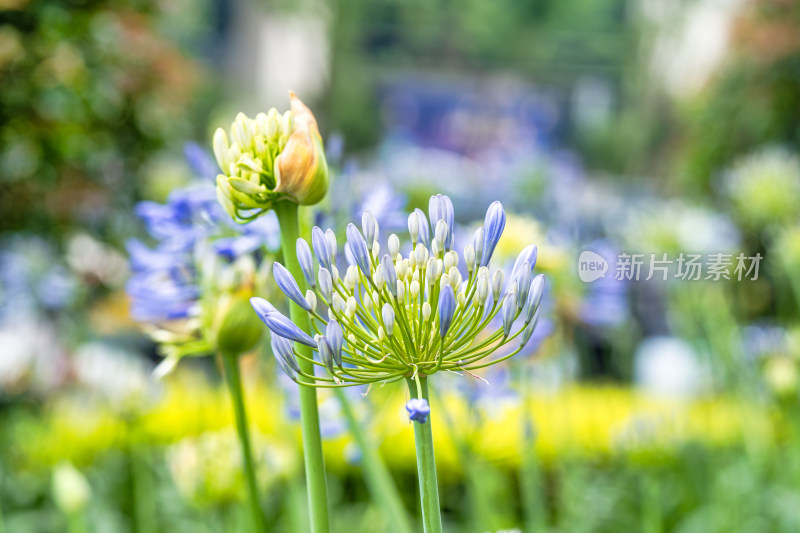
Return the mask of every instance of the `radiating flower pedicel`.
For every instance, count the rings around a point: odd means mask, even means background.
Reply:
[[[310,314],[315,334],[313,339],[262,298],[252,298],[250,303],[272,333],[273,352],[283,370],[295,381],[322,387],[346,386],[395,381],[410,377],[430,375],[442,370],[469,372],[510,358],[525,346],[536,327],[545,276],[532,274],[538,252],[534,244],[522,250],[507,280],[502,269],[489,270],[489,261],[505,226],[505,214],[499,201],[490,205],[483,227],[478,228],[460,256],[453,248],[454,207],[447,196],[438,195],[430,198],[429,219],[418,209],[407,218],[412,248],[406,256],[400,254],[400,238],[392,233],[383,248],[379,242],[379,228],[370,211],[364,212],[361,231],[353,224],[347,225],[345,251],[349,265],[341,275],[336,267],[337,243],[334,233],[313,227],[311,247],[303,238],[297,241],[297,254],[304,276],[313,288],[303,295],[291,274],[279,262],[274,264],[273,275],[282,292]],[[328,375],[311,375],[301,372],[295,357],[305,358],[289,340],[310,346],[320,356],[312,362],[327,369]],[[415,404],[409,408],[410,417],[423,423],[428,415],[423,406]],[[490,324],[500,312],[503,327],[495,330]],[[510,345],[512,352],[492,358],[499,348]],[[318,302],[328,306],[327,317],[318,312]],[[315,276],[311,248],[319,265]]]

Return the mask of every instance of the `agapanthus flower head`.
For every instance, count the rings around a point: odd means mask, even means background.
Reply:
[[[281,114],[274,108],[251,119],[240,112],[227,133],[222,127],[216,130],[213,141],[214,152],[221,171],[217,178],[217,197],[229,216],[240,222],[251,221],[272,208],[275,202],[286,200],[303,205],[317,204],[325,195],[328,187],[328,168],[322,141],[315,118],[311,112],[294,93],[290,92],[291,110]]]
[[[453,206],[448,197],[438,195],[431,198],[429,219],[419,210],[409,215],[410,244],[404,256],[398,235],[387,235],[385,247],[381,245],[375,220],[367,210],[362,221],[364,234],[353,224],[348,224],[346,246],[349,265],[340,272],[332,257],[331,242],[323,239],[325,232],[316,228],[312,234],[313,246],[299,238],[297,248],[305,279],[318,281],[304,297],[289,271],[276,263],[274,274],[280,288],[309,314],[314,332],[305,333],[265,300],[253,297],[251,305],[274,335],[307,345],[318,353],[313,362],[329,371],[308,376],[291,366],[290,378],[324,387],[357,385],[430,375],[443,370],[468,372],[499,362],[519,352],[530,338],[537,321],[545,278],[532,274],[537,252],[532,246],[523,250],[513,273],[506,276],[500,269],[490,270],[489,261],[502,232],[505,215],[499,202],[491,204],[486,219],[488,226],[477,232],[480,242],[467,244],[463,257],[453,248]],[[278,346],[287,368],[290,352],[285,344]],[[503,327],[496,327],[492,321],[500,313]],[[313,273],[312,248],[316,256],[317,274]],[[327,312],[317,309],[317,303],[326,304]]]

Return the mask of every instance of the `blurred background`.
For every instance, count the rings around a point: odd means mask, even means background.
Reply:
[[[493,200],[503,201],[509,220],[495,256],[509,262],[530,241],[539,245],[538,271],[547,274],[546,314],[536,333],[534,349],[478,379],[446,377],[436,382],[436,401],[446,402],[448,415],[437,419],[437,452],[446,531],[786,532],[800,530],[800,209],[800,3],[790,0],[335,0],[0,0],[0,531],[228,532],[246,528],[237,442],[214,358],[188,358],[165,380],[151,377],[162,356],[130,312],[131,239],[152,240],[137,204],[168,201],[173,190],[213,181],[217,168],[208,155],[213,129],[230,124],[236,114],[287,108],[289,88],[300,94],[318,118],[334,176],[328,200],[308,217],[338,227],[371,208],[384,232],[405,235],[406,213],[439,192],[450,195],[465,236]],[[261,352],[243,361],[266,512],[275,531],[305,531],[302,471],[292,386],[280,378],[271,357]],[[358,454],[335,403],[323,394],[322,409],[335,531],[391,531],[363,484]],[[402,388],[389,387],[352,399],[377,442],[413,516],[417,506],[416,469]],[[732,264],[718,280],[645,279],[650,254],[675,260],[683,253],[760,257],[759,270],[739,281]],[[611,265],[605,277],[587,284],[578,278],[578,256],[591,249]],[[640,279],[617,279],[614,263],[622,252],[645,254]],[[266,252],[276,257],[277,244],[266,241]]]

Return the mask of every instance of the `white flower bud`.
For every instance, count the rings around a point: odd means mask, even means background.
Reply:
[[[400,243],[398,236],[395,234],[391,234],[388,239],[388,250],[391,257],[395,257],[399,253]]]
[[[417,212],[412,212],[408,218],[408,227],[411,240],[412,243],[417,243],[419,236],[419,221]]]
[[[375,270],[373,277],[373,281],[380,291],[382,289],[386,280],[386,278],[382,263],[381,265],[380,263]]]
[[[420,271],[418,270],[414,270],[411,277],[411,280],[419,282],[420,278]]]
[[[455,253],[451,251],[446,253],[445,253],[443,261],[445,272],[449,272],[451,268],[455,266],[455,262],[454,257]]]
[[[458,305],[463,307],[466,301],[466,296],[463,292],[459,292],[456,297],[456,301],[458,302]]]
[[[373,290],[371,295],[373,304],[376,308],[379,307],[380,303],[379,295],[377,291]]]
[[[499,301],[500,295],[502,290],[504,279],[504,274],[502,270],[497,269],[494,273],[491,280],[492,286],[492,291],[493,297],[496,302]]]
[[[433,240],[431,243],[431,255],[437,258],[442,248],[442,246],[440,245],[438,240]]]
[[[352,319],[354,316],[356,311],[357,305],[356,299],[352,296],[350,296],[347,301],[346,306],[345,313],[348,318]]]
[[[410,288],[409,289],[412,300],[416,300],[418,297],[420,290],[420,285],[418,280],[412,280],[410,284]]]
[[[309,290],[308,290],[305,295],[305,299],[308,305],[312,311],[316,309],[317,305],[317,299],[316,295],[313,291]]]
[[[450,283],[450,279],[448,275],[449,274],[443,274],[440,279],[440,290],[443,290],[445,286],[446,286]]]
[[[425,264],[428,259],[428,251],[426,247],[421,243],[417,243],[415,250],[415,255],[417,264]]]
[[[334,285],[339,284],[340,279],[339,277],[339,273],[337,268],[335,265],[331,265],[331,275]]]
[[[479,276],[477,282],[475,297],[474,302],[476,305],[481,306],[485,305],[489,292],[489,283],[488,276]]]
[[[328,319],[331,320],[337,320],[337,319],[333,311],[333,308],[329,307],[328,310]]]
[[[462,276],[458,270],[455,266],[448,270],[448,275],[450,282],[451,286],[456,294],[460,290],[462,283]]]
[[[411,269],[416,271],[418,264],[416,258],[416,253],[413,251],[409,254],[408,263]]]
[[[482,257],[484,237],[484,229],[482,225],[474,231],[472,243],[476,255],[477,261]]]
[[[395,269],[399,280],[400,279],[405,279],[408,270],[407,263],[402,259],[400,259],[395,262]]]
[[[430,319],[431,313],[431,307],[430,303],[426,301],[426,302],[423,303],[422,308],[423,321],[427,321]]]
[[[444,249],[444,244],[447,237],[448,231],[448,227],[447,223],[443,220],[439,220],[436,226],[435,231],[435,241],[440,249]]]
[[[368,312],[372,312],[373,308],[373,302],[371,298],[370,297],[366,297],[365,299],[364,297],[363,303]]]
[[[380,341],[386,340],[385,339],[386,335],[385,334],[384,328],[381,326],[379,326],[378,329],[378,337]]]
[[[345,303],[341,297],[338,293],[334,293],[332,299],[332,306],[335,311],[339,314],[343,313],[345,307]]]
[[[380,252],[380,243],[376,240],[375,240],[372,245],[372,253],[374,257],[378,257],[378,256]]]
[[[397,299],[400,303],[404,302],[405,296],[405,283],[399,280],[397,282]]]
[[[476,254],[474,249],[471,244],[467,244],[464,250],[464,257],[468,272],[471,273],[474,269],[476,262]]]

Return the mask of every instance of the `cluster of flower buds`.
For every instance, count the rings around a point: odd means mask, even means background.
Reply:
[[[222,173],[217,176],[217,193],[219,201],[227,213],[238,222],[246,222],[254,219],[270,209],[276,201],[287,200],[303,205],[311,205],[319,202],[326,195],[328,184],[328,170],[322,141],[315,118],[311,112],[294,93],[290,93],[291,110],[281,114],[273,108],[267,113],[259,113],[253,120],[240,112],[231,126],[229,136],[223,128],[216,129],[213,141],[214,152]]]
[[[304,239],[297,239],[296,251],[306,282],[312,288],[303,294],[296,279],[279,263],[273,263],[273,277],[284,294],[310,314],[314,338],[299,328],[264,299],[252,298],[250,303],[272,333],[272,350],[282,369],[294,379],[324,387],[356,385],[430,375],[440,370],[471,371],[502,361],[519,352],[529,340],[537,323],[545,276],[532,274],[538,252],[534,244],[521,251],[507,281],[502,269],[489,270],[490,259],[505,226],[505,214],[500,203],[495,201],[488,209],[483,226],[478,228],[460,256],[453,248],[454,209],[449,198],[438,194],[430,199],[428,218],[419,208],[407,218],[411,245],[406,255],[402,255],[399,236],[389,235],[385,250],[381,248],[377,221],[368,210],[363,215],[361,232],[353,223],[347,226],[344,250],[348,265],[341,274],[337,266],[337,240],[333,231],[313,227],[311,248]],[[307,357],[293,349],[293,341],[307,345],[319,354],[311,362],[326,369],[328,374],[308,375],[301,371],[296,359]],[[425,421],[427,405],[410,405],[409,414],[416,420]],[[315,273],[312,247],[319,266]],[[497,353],[508,344],[510,349]]]

